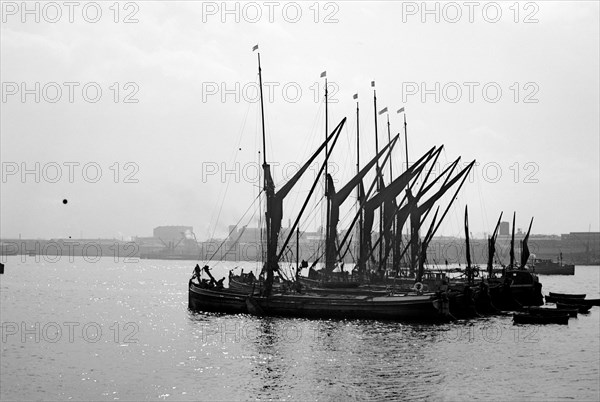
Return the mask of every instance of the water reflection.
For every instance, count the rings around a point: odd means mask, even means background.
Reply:
[[[254,348],[254,357],[252,371],[252,376],[256,381],[256,388],[253,394],[260,399],[269,398],[282,399],[280,383],[285,382],[287,375],[288,369],[290,365],[286,358],[286,352],[281,350],[286,347],[281,324],[286,323],[273,318],[267,317],[258,320],[255,336],[250,339],[251,344]]]
[[[25,321],[30,329],[36,321],[42,326],[50,322],[97,322],[106,330],[101,342],[89,343],[79,336],[71,343],[66,335],[57,343],[22,341],[19,334],[8,337],[2,346],[0,400],[49,399],[102,400],[118,397],[124,400],[234,400],[262,399],[339,400],[426,399],[542,400],[553,399],[599,400],[600,308],[595,306],[589,315],[571,319],[568,326],[513,326],[511,316],[497,316],[442,325],[406,325],[401,323],[366,320],[312,320],[198,313],[187,310],[188,268],[141,261],[133,270],[114,265],[55,265],[49,269],[36,266],[21,266],[1,278],[0,306],[3,323]],[[599,267],[577,267],[575,277],[543,277],[544,291],[580,292],[599,297]],[[138,323],[137,344],[114,343],[110,328],[116,321],[122,329],[127,322]]]
[[[476,395],[484,399],[499,396],[500,387],[522,379],[513,372],[543,373],[547,376],[553,376],[541,362],[551,356],[556,357],[556,350],[548,351],[549,347],[556,349],[557,332],[546,328],[512,326],[511,316],[499,316],[442,325],[408,324],[366,320],[314,320],[245,316],[221,316],[212,314],[189,314],[190,329],[204,325],[203,346],[209,353],[212,348],[222,349],[229,359],[243,359],[248,363],[245,370],[239,364],[231,380],[244,399],[287,399],[298,397],[300,391],[304,399],[359,399],[363,400],[398,399],[460,399]],[[531,394],[531,386],[501,391],[514,398],[522,398]],[[563,363],[555,362],[556,367],[566,367],[560,372],[577,371],[578,364],[569,364],[569,356],[563,356]],[[545,380],[548,390],[555,385]],[[538,384],[535,388],[539,391],[544,388]],[[464,388],[461,384],[468,383],[470,388]]]

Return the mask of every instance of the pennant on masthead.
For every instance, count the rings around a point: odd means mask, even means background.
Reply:
[[[258,50],[258,44],[254,46],[253,45],[252,51],[254,51]]]
[[[371,81],[371,86],[374,87],[375,87],[375,81]]]
[[[401,108],[397,111],[398,115],[399,113],[403,113],[405,110],[405,108],[403,107]]]
[[[379,110],[379,115],[381,115],[387,112],[388,112],[388,108],[386,106],[385,108],[380,111]]]
[[[322,78],[326,77],[326,71],[323,71],[320,76],[320,78]]]
[[[353,97],[353,99],[358,99],[358,94],[354,94]]]

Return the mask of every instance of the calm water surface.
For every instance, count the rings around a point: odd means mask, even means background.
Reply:
[[[436,326],[374,321],[316,320],[227,316],[193,313],[187,310],[187,284],[194,262],[140,261],[130,263],[104,258],[93,264],[81,258],[63,259],[53,263],[38,257],[4,257],[6,272],[0,276],[0,319],[2,323],[0,378],[0,400],[237,400],[260,399],[292,400],[403,399],[450,400],[600,400],[600,307],[593,307],[590,314],[570,319],[568,326],[513,326],[511,316],[498,316]],[[600,298],[600,267],[576,267],[575,277],[541,276],[544,292],[555,291],[587,293],[589,298]],[[214,269],[218,278],[237,264],[229,263]]]

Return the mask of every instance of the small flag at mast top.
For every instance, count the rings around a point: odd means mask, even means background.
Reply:
[[[322,78],[326,77],[326,71],[323,71],[320,76]]]
[[[258,50],[258,44],[254,46],[253,45],[252,51],[254,51]]]
[[[371,86],[374,87],[375,87],[375,81],[371,81]]]
[[[404,107],[400,108],[397,112],[398,113],[403,113],[405,110],[405,108]]]
[[[384,113],[388,112],[388,108],[386,107],[380,111],[379,114],[380,115],[384,114]]]
[[[353,99],[358,99],[358,94],[354,94],[353,97]]]

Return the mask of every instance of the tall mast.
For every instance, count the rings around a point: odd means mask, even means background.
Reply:
[[[359,244],[357,260],[361,260],[363,256],[362,243],[362,239],[363,221],[361,192],[362,180],[357,187],[357,196],[359,212],[358,239],[358,244]],[[360,153],[359,118],[359,109],[358,94],[354,94],[354,99],[356,99],[356,129],[357,163],[356,162],[357,176],[360,171]]]
[[[300,236],[299,232],[299,228],[297,228],[296,235],[296,275],[295,280],[298,280],[299,270],[299,236]]]
[[[407,168],[408,170],[409,162],[408,150],[407,133],[407,129],[406,114],[404,114],[404,124],[405,138],[405,142],[406,160]],[[404,107],[400,110],[404,111]]]
[[[388,138],[388,142],[391,142],[390,122],[389,118],[389,114],[387,114],[387,128]],[[392,168],[392,160],[391,158],[389,162],[390,164],[390,181],[394,180],[393,179]],[[385,108],[385,109],[387,113],[387,108]]]
[[[378,127],[377,106],[377,102],[375,86],[375,81],[372,81],[371,84],[373,88],[374,110],[375,135],[375,139],[376,155],[379,151],[378,144]],[[376,166],[376,170],[377,176],[379,176],[381,172],[380,171],[380,166],[378,161],[377,160]],[[378,179],[377,184],[377,189],[379,192],[380,188],[380,183]]]
[[[260,57],[260,52],[258,52],[258,62],[259,84],[260,95],[261,115],[262,140],[263,144],[263,170],[268,168],[266,156],[266,138],[265,129],[264,106],[263,96],[262,77],[262,71]],[[267,249],[269,249],[270,241],[270,230],[269,226],[270,220],[266,219],[267,228],[266,229],[266,237]],[[263,190],[265,190],[267,186],[266,180],[268,179],[266,173],[263,178],[264,180],[263,186]],[[266,202],[266,214],[269,214],[268,207],[268,202]],[[258,50],[258,45],[253,46],[253,51]],[[267,251],[267,266],[269,261],[269,252]]]
[[[324,71],[320,76],[325,78],[325,139],[327,139],[328,133],[328,85],[326,75],[326,71]],[[326,143],[325,149],[325,153],[326,161],[328,156],[329,151],[328,150],[328,146]],[[328,168],[326,163],[325,168],[325,176],[327,176],[328,172]],[[327,192],[327,183],[325,183],[325,188]]]
[[[407,127],[405,110],[404,106],[398,110],[397,109],[397,114],[404,113],[404,127],[405,141],[406,161],[406,170],[408,170],[409,166],[408,156],[408,152],[407,131]],[[411,242],[410,241],[410,229],[407,225],[407,241]],[[400,239],[402,235],[401,232],[401,228],[397,228],[400,232]]]
[[[260,52],[258,52],[259,89],[260,91],[261,115],[261,122],[263,146],[263,189],[266,198],[265,207],[266,240],[267,246],[266,260],[263,268],[266,270],[266,278],[264,292],[265,295],[270,296],[273,279],[273,269],[272,264],[276,264],[274,257],[274,245],[270,243],[272,241],[270,232],[272,228],[271,215],[271,204],[274,193],[274,189],[270,188],[269,181],[272,181],[270,170],[270,166],[267,164],[266,151],[266,141],[265,128],[264,107],[262,81],[262,72],[260,60]],[[258,45],[254,45],[253,50],[254,51],[258,50]]]
[[[470,242],[469,234],[468,217],[468,208],[466,204],[465,207],[464,228],[465,232],[466,252],[466,260],[467,264],[466,271],[468,283],[469,285],[473,285],[474,276],[471,267]]]
[[[512,234],[510,246],[510,260],[509,269],[513,269],[515,255],[514,254],[514,249],[515,229],[515,224],[516,212],[514,212],[513,215],[512,230]],[[504,271],[503,274],[504,276]]]
[[[266,142],[264,118],[264,110],[263,95],[262,76],[262,72],[260,60],[260,52],[258,52],[258,60],[259,82],[260,95],[261,113],[261,124],[262,130],[263,152],[263,164],[266,165]],[[258,45],[256,45],[253,50],[258,50]]]
[[[331,247],[330,244],[333,240],[329,238],[330,214],[330,204],[328,182],[328,163],[329,151],[326,143],[325,152],[325,166],[324,173],[325,187],[326,215],[325,237],[326,253],[326,265],[332,263],[331,258],[331,254],[333,250],[330,250]],[[328,136],[328,84],[326,76],[326,71],[321,73],[321,78],[325,78],[325,140]]]
[[[392,265],[395,266],[395,260],[396,256],[394,252],[395,248],[396,234],[395,220],[392,214],[391,239],[391,245],[386,244],[386,252],[392,247],[391,251],[392,253]],[[388,142],[391,142],[391,138],[389,114],[386,107],[384,109],[387,115],[387,124]],[[390,184],[393,180],[393,172],[392,167],[393,163],[392,162],[393,158],[390,158],[389,162],[390,180]],[[387,257],[386,262],[387,264]]]
[[[259,216],[258,229],[262,228],[262,203],[260,195],[260,191],[261,175],[260,169],[258,169],[258,182],[259,194],[258,198],[259,206]],[[263,233],[261,229],[260,232],[260,243],[261,257],[260,255],[261,260],[263,260],[265,256],[265,252],[263,240]],[[259,149],[258,154],[258,165],[260,165],[261,157],[261,152]]]
[[[501,212],[500,216],[495,227],[494,231],[492,235],[488,240],[488,263],[487,268],[488,274],[488,278],[494,278],[493,266],[495,251],[495,245],[503,213]]]
[[[374,110],[375,135],[375,139],[376,155],[379,151],[378,146],[378,127],[377,100],[375,86],[375,81],[372,81],[371,84],[373,88]],[[377,192],[381,191],[381,182],[380,178],[382,175],[378,161],[376,167],[377,173]],[[379,216],[379,237],[381,238],[383,235],[383,211],[381,206]],[[379,271],[381,268],[381,264],[383,257],[383,249],[380,241],[379,254]]]

